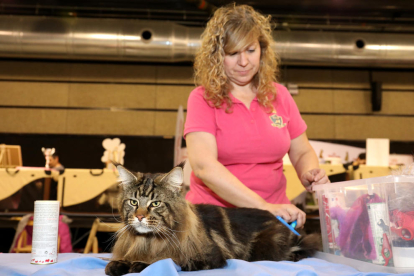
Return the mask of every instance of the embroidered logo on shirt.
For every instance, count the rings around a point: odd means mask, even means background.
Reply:
[[[270,116],[269,117],[272,122],[271,126],[272,125],[274,127],[282,128],[286,126],[286,123],[283,123],[283,121],[282,117],[277,115],[278,114],[274,114]]]

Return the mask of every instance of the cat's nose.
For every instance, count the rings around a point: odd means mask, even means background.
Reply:
[[[138,215],[136,216],[140,222],[141,221],[143,221],[141,220],[145,217],[142,215]]]

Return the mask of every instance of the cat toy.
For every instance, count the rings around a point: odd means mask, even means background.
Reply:
[[[53,155],[55,152],[55,148],[46,148],[42,147],[42,151],[44,155],[46,162],[45,167],[48,168],[49,168],[49,157]]]

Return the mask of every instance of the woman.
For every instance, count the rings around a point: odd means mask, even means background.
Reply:
[[[265,17],[246,5],[237,6],[231,5],[217,10],[208,23],[202,37],[202,44],[194,63],[196,84],[200,85],[190,95],[187,108],[187,115],[184,133],[187,144],[189,160],[193,170],[191,177],[190,189],[186,197],[191,203],[206,203],[229,207],[247,207],[264,209],[282,217],[289,222],[297,220],[297,227],[302,227],[306,219],[306,214],[290,203],[286,195],[286,180],[283,174],[283,156],[288,152],[292,163],[303,185],[309,190],[311,185],[329,182],[324,170],[318,168],[318,159],[309,143],[305,131],[307,126],[300,116],[296,105],[286,88],[276,83],[277,60],[272,48],[273,39],[271,34],[270,17]]]

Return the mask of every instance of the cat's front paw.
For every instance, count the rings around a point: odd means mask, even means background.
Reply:
[[[130,267],[129,272],[130,273],[139,273],[147,267],[150,265],[140,262],[133,262]]]
[[[105,271],[106,275],[115,276],[120,276],[129,273],[129,270],[132,264],[126,261],[110,261],[105,268]]]

